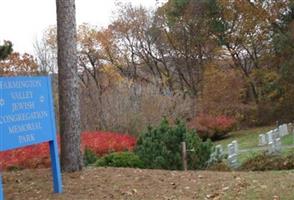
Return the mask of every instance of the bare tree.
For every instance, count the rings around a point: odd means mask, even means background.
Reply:
[[[34,50],[34,54],[37,60],[37,62],[39,66],[40,73],[45,74],[52,74],[57,72],[57,53],[55,49],[51,49],[50,47],[45,40],[46,38],[43,37],[42,39],[38,40],[36,40],[33,44]]]

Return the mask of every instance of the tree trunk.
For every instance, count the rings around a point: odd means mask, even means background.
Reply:
[[[58,64],[59,86],[59,102],[61,145],[61,162],[62,170],[66,172],[74,172],[82,169],[82,155],[80,149],[80,137],[81,127],[80,123],[79,90],[77,63],[77,45],[75,9],[75,0],[56,0],[57,12],[57,33],[58,55]]]

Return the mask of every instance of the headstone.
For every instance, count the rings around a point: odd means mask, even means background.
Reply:
[[[284,125],[280,125],[278,129],[279,129],[279,133],[281,137],[288,135],[288,129],[287,124],[282,124]]]
[[[233,141],[232,143],[228,144],[228,163],[231,168],[237,168],[239,166],[238,159],[238,146],[237,141]]]
[[[272,130],[266,133],[266,143],[269,144],[273,142],[273,131]]]
[[[4,78],[0,78],[0,130],[1,128],[0,137],[0,152],[13,149],[41,143],[45,142],[49,142],[52,170],[53,174],[54,192],[61,193],[62,191],[61,175],[59,162],[57,141],[56,136],[56,132],[54,111],[51,86],[51,79],[48,77],[8,77]],[[1,175],[0,176],[0,200],[4,200],[4,195],[3,193]]]
[[[284,124],[283,126],[285,134],[286,135],[290,134],[289,133],[288,124]]]
[[[239,150],[238,144],[236,140],[234,140],[233,142],[232,140],[232,145],[233,143],[235,153],[238,154],[238,150]]]
[[[214,152],[212,152],[210,156],[210,160],[207,162],[214,163],[221,161],[224,157],[224,153],[222,145],[216,145]]]
[[[275,145],[273,133],[273,130],[272,130],[266,133],[267,152],[269,154],[273,154],[275,151]]]
[[[277,128],[273,130],[272,129],[273,138],[275,139],[276,138],[280,138],[281,137],[278,129]]]
[[[282,145],[280,137],[279,139],[278,137],[275,141],[275,151],[276,153],[280,153],[282,149]]]
[[[216,147],[216,153],[219,155],[223,155],[223,149],[222,145],[218,144],[220,145],[216,145],[215,149]]]
[[[280,130],[284,130],[283,129],[281,126],[277,129],[275,129],[270,131],[266,133],[267,153],[269,154],[273,154],[280,153],[282,148],[281,140],[280,138],[284,133],[284,132]]]
[[[278,128],[279,133],[280,137],[283,137],[282,125],[279,125]]]
[[[268,150],[268,154],[273,154],[275,151],[275,145],[273,141],[271,142],[269,142],[267,146]]]
[[[231,155],[236,154],[234,146],[231,142],[230,144],[228,144],[227,148],[228,146],[228,155]]]
[[[266,139],[264,134],[259,134],[259,146],[265,146],[266,144]]]
[[[288,128],[289,134],[293,134],[294,133],[293,130],[293,124],[292,123],[288,123]]]

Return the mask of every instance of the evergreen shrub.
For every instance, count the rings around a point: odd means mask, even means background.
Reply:
[[[179,170],[183,168],[182,164],[181,151],[181,142],[185,141],[188,152],[187,151],[188,159],[188,169],[201,169],[206,167],[211,154],[213,145],[209,140],[203,142],[199,137],[194,130],[189,130],[184,123],[178,120],[173,127],[171,126],[166,119],[163,119],[158,127],[153,127],[149,126],[147,130],[141,134],[141,135],[138,139],[137,144],[135,148],[135,152],[140,158],[143,161],[146,168],[157,169]]]
[[[97,159],[97,157],[95,153],[91,150],[86,148],[84,154],[84,158],[83,156],[85,166],[87,166],[95,163]]]
[[[101,158],[96,161],[96,166],[104,167],[108,166],[109,167],[121,167],[138,168],[142,168],[144,167],[143,163],[137,155],[132,152],[114,152],[116,153],[112,153]]]

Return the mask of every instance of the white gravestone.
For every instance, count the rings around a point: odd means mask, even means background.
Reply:
[[[275,151],[274,148],[275,150],[275,145],[273,135],[273,131],[270,131],[266,133],[267,143],[268,153],[271,154]]]
[[[275,140],[276,139],[281,137],[279,131],[279,129],[276,129],[272,130],[273,139]]]
[[[266,139],[264,134],[259,134],[259,146],[265,146],[266,144]]]
[[[229,156],[235,154],[235,152],[234,145],[231,143],[227,145],[228,149],[228,154]]]
[[[281,137],[288,135],[288,129],[287,124],[282,124],[284,125],[280,125],[279,128],[279,133]]]
[[[281,138],[284,133],[285,135],[285,132],[283,132],[283,128],[282,127],[280,128],[279,126],[279,129],[275,129],[268,132],[266,134],[267,152],[270,154],[280,153],[282,148],[282,147],[280,136]]]
[[[232,168],[237,168],[239,165],[237,157],[238,157],[238,145],[237,141],[233,141],[232,143],[228,144],[228,158],[229,166]]]
[[[294,133],[293,130],[293,125],[294,124],[290,123],[289,122],[288,127],[289,134],[293,134]]]
[[[290,134],[289,133],[288,125],[286,124],[283,125],[283,126],[285,134],[286,135]]]
[[[222,145],[216,145],[215,150],[218,155],[223,155],[223,149]]]
[[[282,145],[280,137],[279,139],[278,137],[275,141],[275,152],[280,153],[282,149]]]
[[[212,152],[212,154],[210,156],[210,162],[217,162],[223,159],[224,155],[224,151],[222,145],[216,145],[214,152]]]
[[[238,150],[239,150],[237,141],[235,139],[233,142],[232,140],[233,147],[234,145],[235,154],[238,154]]]
[[[272,140],[271,142],[269,142],[267,146],[268,150],[268,154],[273,154],[275,151],[275,144]]]
[[[273,133],[272,135],[273,131],[270,131],[266,133],[266,143],[269,144],[273,142]]]

